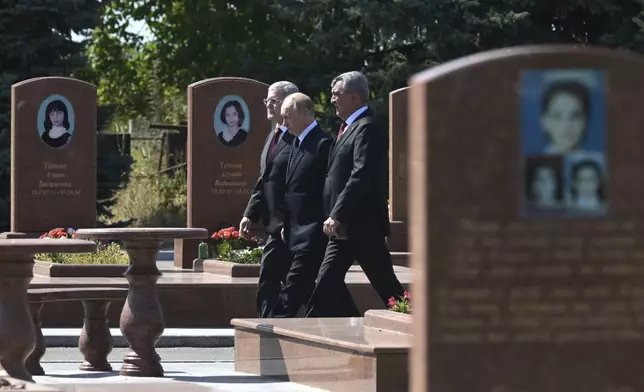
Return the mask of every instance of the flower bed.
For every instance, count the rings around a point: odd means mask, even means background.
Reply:
[[[212,248],[208,255],[209,257],[203,261],[203,271],[209,273],[234,277],[259,277],[260,262],[263,248],[261,239],[257,237],[252,237],[248,238],[243,236],[233,227],[229,227],[218,231],[212,235],[211,240]]]
[[[412,310],[411,303],[411,294],[405,290],[403,296],[398,299],[394,297],[389,298],[388,305],[389,310],[401,313],[410,314]]]
[[[105,243],[97,241],[97,251],[92,253],[40,253],[35,255],[34,274],[55,277],[118,277],[122,276],[128,267],[129,261],[128,255],[123,251],[117,243]],[[42,240],[63,240],[71,238],[77,238],[74,230],[70,229],[56,228],[40,236]]]

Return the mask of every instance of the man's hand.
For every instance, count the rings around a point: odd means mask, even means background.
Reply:
[[[323,230],[326,235],[330,237],[338,236],[337,232],[337,228],[340,226],[340,222],[337,221],[330,217],[324,222],[323,226]]]
[[[284,233],[284,228],[282,228],[281,231],[281,238],[283,242],[285,242]]]
[[[249,236],[250,232],[249,228],[251,223],[251,220],[247,217],[243,217],[239,225],[239,233],[245,236]]]

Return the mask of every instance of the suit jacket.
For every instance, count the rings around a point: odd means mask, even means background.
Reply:
[[[329,153],[332,142],[331,138],[317,124],[306,136],[298,148],[292,150],[293,158],[291,166],[287,173],[286,180],[286,194],[287,214],[288,218],[285,223],[285,236],[287,244],[292,251],[310,250],[315,251],[323,249],[327,239],[322,229],[322,225],[325,219],[322,196]]]
[[[388,164],[388,132],[376,122],[374,110],[369,108],[345,129],[339,141],[334,141],[329,158],[327,174],[324,189],[324,199],[325,213],[342,224],[347,233],[341,233],[350,239],[358,235],[384,237],[390,234],[387,200],[388,190],[387,178]]]
[[[287,167],[293,135],[284,131],[281,137],[273,151],[270,155],[268,153],[274,133],[270,132],[266,140],[260,159],[260,174],[243,215],[248,218],[253,222],[257,222],[261,218],[265,227],[266,232],[270,234],[279,236],[283,225],[285,210],[285,179]]]

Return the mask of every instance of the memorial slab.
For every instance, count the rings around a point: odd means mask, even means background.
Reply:
[[[525,392],[599,392],[644,390],[641,365],[644,360],[644,283],[644,241],[644,178],[638,174],[644,166],[641,97],[644,86],[644,57],[626,52],[593,47],[554,46],[531,46],[498,50],[469,56],[427,70],[411,78],[410,112],[410,198],[414,312],[412,356],[412,391]]]
[[[407,164],[408,158],[408,125],[409,121],[408,110],[409,94],[410,88],[406,87],[390,92],[389,98],[389,208],[391,233],[387,238],[387,244],[390,252],[408,253],[408,208],[407,204],[408,196]]]
[[[270,123],[266,118],[266,110],[262,100],[266,95],[268,85],[252,79],[225,77],[204,80],[190,85],[187,92],[188,97],[187,196],[187,226],[205,228],[211,233],[225,226],[236,226],[241,218],[258,176],[260,154],[267,136],[271,129]],[[192,262],[197,256],[197,241],[176,239],[175,244],[175,267],[192,268]]]
[[[389,97],[389,158],[390,184],[389,189],[390,211],[390,220],[407,222],[408,181],[407,180],[408,172],[407,168],[408,154],[408,125],[409,121],[408,110],[408,97],[410,88],[406,87],[390,92]]]
[[[42,233],[54,227],[94,227],[96,223],[96,126],[97,117],[96,86],[76,79],[57,77],[41,77],[27,80],[13,85],[11,113],[12,120],[11,149],[11,233]]]

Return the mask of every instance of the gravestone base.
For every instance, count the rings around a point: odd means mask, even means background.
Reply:
[[[3,232],[1,233],[0,234],[0,239],[36,239],[40,237],[43,233],[41,232]]]
[[[185,239],[174,239],[174,267],[182,269],[192,269],[194,260],[198,258],[198,246],[201,240]]]
[[[408,226],[407,222],[399,221],[390,221],[391,234],[387,238],[387,244],[390,252],[408,252]]]
[[[232,319],[231,324],[235,329],[235,371],[283,379],[330,391],[362,391],[377,392],[404,391],[408,390],[408,355],[411,343],[411,335],[363,326],[363,318],[308,318],[304,319]]]

